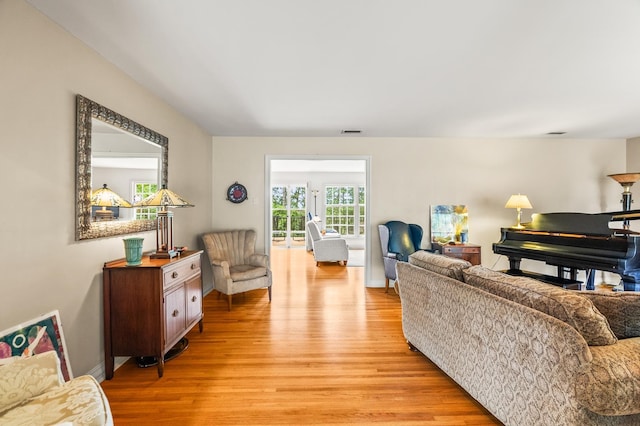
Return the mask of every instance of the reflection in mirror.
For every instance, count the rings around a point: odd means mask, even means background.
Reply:
[[[168,139],[161,135],[84,97],[77,95],[77,153],[76,236],[77,240],[112,236],[155,229],[156,224],[151,212],[139,209],[115,207],[109,220],[96,217],[97,206],[91,206],[90,197],[92,191],[101,188],[106,184],[110,189],[132,203],[148,194],[144,191],[155,191],[158,186],[167,185]]]
[[[145,194],[147,188],[154,192],[159,188],[162,150],[160,146],[140,138],[96,119],[92,119],[92,153],[91,158],[92,188],[95,192],[104,183],[113,191],[128,201],[133,203],[142,199]],[[113,220],[126,221],[137,219],[135,208],[113,208],[115,215]],[[92,222],[97,219],[95,214],[96,206],[92,206]]]

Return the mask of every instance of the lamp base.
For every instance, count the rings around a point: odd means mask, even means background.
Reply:
[[[169,259],[177,256],[179,252],[172,250],[168,251],[155,251],[157,252],[151,254],[149,258],[156,259]]]
[[[111,221],[115,220],[113,211],[109,210],[96,210],[95,213],[95,220],[98,221]]]

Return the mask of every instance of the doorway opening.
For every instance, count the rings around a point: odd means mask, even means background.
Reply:
[[[322,230],[328,233],[337,233],[348,242],[350,253],[349,267],[363,267],[365,282],[369,282],[370,270],[370,252],[368,206],[369,201],[367,195],[370,185],[370,158],[366,156],[310,156],[267,156],[265,160],[265,193],[267,197],[265,203],[269,208],[265,220],[265,247],[269,251],[273,249],[303,249],[311,250],[311,244],[306,234],[306,222],[313,219]]]

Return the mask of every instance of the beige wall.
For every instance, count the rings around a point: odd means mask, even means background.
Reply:
[[[605,175],[625,171],[625,140],[577,140],[548,138],[525,140],[434,139],[430,138],[252,138],[214,137],[213,189],[214,193],[213,224],[218,229],[247,226],[259,231],[259,244],[265,245],[265,228],[263,216],[268,212],[263,194],[265,186],[265,156],[313,156],[322,157],[338,155],[370,157],[369,228],[371,265],[365,284],[378,287],[385,281],[377,230],[377,224],[393,219],[421,224],[425,229],[424,245],[428,245],[429,209],[432,204],[468,204],[470,219],[470,242],[482,245],[483,265],[494,268],[506,268],[506,260],[493,254],[491,244],[500,239],[500,228],[515,224],[515,211],[505,209],[504,205],[510,195],[518,192],[528,195],[534,209],[523,213],[523,220],[529,220],[531,212],[569,211],[582,212],[600,212],[620,209],[620,186]],[[225,201],[225,189],[235,181],[243,183],[254,196],[251,202],[236,205]],[[539,263],[523,260],[523,268],[552,272]]]
[[[640,137],[627,140],[626,155],[626,169],[618,173],[628,172],[633,173],[640,171]],[[634,209],[640,209],[640,203],[638,204],[633,204],[632,207]],[[640,190],[632,187],[632,192]],[[638,200],[640,201],[640,196],[638,196]]]
[[[177,244],[196,246],[198,234],[211,227],[211,136],[140,86],[93,51],[21,0],[1,0],[0,5],[0,85],[0,179],[4,204],[0,218],[0,258],[2,273],[0,280],[0,331],[57,308],[60,312],[73,371],[76,376],[90,371],[96,375],[102,374],[103,349],[101,268],[104,262],[124,255],[122,237],[76,242],[74,238],[75,136],[75,94],[81,94],[169,137],[169,186],[194,204],[195,208],[178,210],[175,215],[175,238]],[[143,233],[145,251],[155,247],[155,233]]]

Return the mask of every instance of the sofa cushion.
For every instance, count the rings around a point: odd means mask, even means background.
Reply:
[[[427,270],[452,278],[462,281],[463,277],[462,271],[472,266],[469,262],[464,260],[445,256],[424,251],[417,251],[409,256],[409,263]]]
[[[606,318],[598,310],[590,300],[571,290],[567,290],[526,277],[512,276],[485,268],[481,266],[474,266],[463,270],[464,280],[468,284],[550,315],[574,327],[583,337],[590,346],[610,345],[617,342],[617,338],[611,330]]]
[[[617,338],[621,339],[640,336],[640,294],[633,292],[609,292],[587,291],[578,292],[592,301],[595,306],[607,319],[611,329]]]
[[[267,267],[262,267],[250,265],[236,265],[230,267],[230,273],[232,281],[238,281],[251,280],[260,277],[267,276]]]
[[[89,426],[114,425],[108,401],[98,382],[91,376],[85,375],[76,378],[59,386],[55,386],[47,392],[31,399],[26,403],[6,412],[0,416],[0,424],[15,425],[58,425]]]
[[[0,366],[0,414],[20,404],[24,401],[42,394],[51,389],[65,382],[59,374],[59,360],[57,354],[53,351],[48,351],[43,353],[34,355],[28,358],[24,358],[16,357],[9,360],[4,360],[5,364]]]

